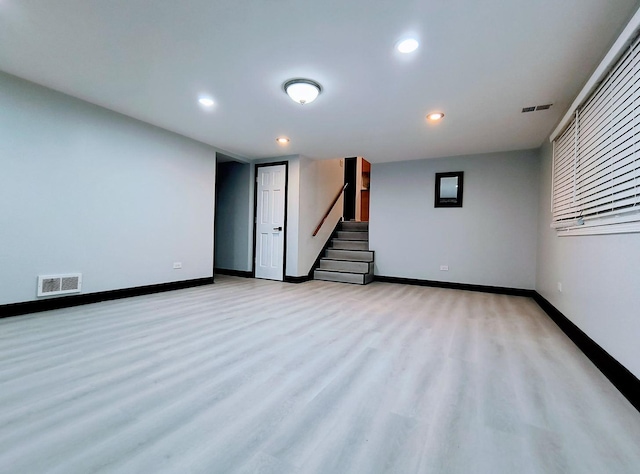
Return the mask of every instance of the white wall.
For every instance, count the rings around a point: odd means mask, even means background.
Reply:
[[[215,161],[215,149],[191,140],[5,74],[0,73],[0,304],[35,300],[37,275],[70,272],[83,272],[83,293],[87,293],[212,276]],[[173,270],[173,262],[182,262],[182,270]]]
[[[252,271],[251,262],[252,250],[249,246],[249,237],[253,230],[250,224],[252,221],[250,217],[252,210],[253,203],[250,199],[250,189],[252,184],[250,170],[253,165],[232,161],[218,162],[216,180],[216,208],[215,223],[216,227],[215,236],[215,268],[244,271]]]
[[[556,231],[550,228],[551,219],[550,204],[551,196],[552,148],[547,140],[541,150],[540,216],[538,230],[538,271],[536,281],[536,290],[584,332],[636,376],[640,376],[640,234],[599,235],[595,236],[557,236]],[[562,292],[558,291],[558,283],[562,283]]]
[[[316,236],[312,235],[333,200],[344,185],[344,171],[342,159],[321,160],[313,160],[303,157],[300,162],[300,190],[299,221],[298,256],[298,266],[296,276],[302,276],[307,275],[343,213],[343,196],[336,204]]]
[[[387,276],[526,289],[533,289],[535,284],[539,157],[535,150],[379,164],[372,164],[371,177],[370,236],[370,248],[375,251],[375,274]],[[435,172],[464,171],[464,185],[463,208],[434,208]],[[449,271],[439,271],[440,265],[449,265]]]

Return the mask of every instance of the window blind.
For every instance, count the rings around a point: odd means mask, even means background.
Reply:
[[[552,226],[563,229],[579,226],[590,227],[640,221],[640,39],[636,38],[601,82],[576,111],[574,117],[566,128],[554,141],[552,201]]]

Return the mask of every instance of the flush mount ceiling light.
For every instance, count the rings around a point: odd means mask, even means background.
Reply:
[[[408,38],[399,42],[396,47],[399,52],[405,54],[410,53],[414,51],[419,47],[419,43],[416,39],[412,38]]]
[[[211,98],[207,97],[200,97],[198,100],[199,103],[203,106],[207,107],[211,107],[214,105],[214,101]]]
[[[300,78],[296,79],[292,79],[284,83],[283,89],[292,100],[303,105],[314,101],[322,90],[322,88],[319,83],[309,79],[303,79]]]
[[[437,121],[441,120],[444,116],[444,113],[440,112],[436,112],[428,114],[426,118],[431,121]]]
[[[279,137],[275,139],[278,144],[284,145],[288,144],[290,141],[290,139],[285,137]]]

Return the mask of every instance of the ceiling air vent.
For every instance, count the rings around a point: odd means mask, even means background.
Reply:
[[[42,275],[38,276],[37,297],[61,295],[72,293],[79,293],[81,290],[82,274],[78,273],[72,274],[50,275]]]
[[[546,104],[542,105],[525,107],[522,109],[522,113],[532,112],[535,111],[546,110],[550,109],[553,104]]]

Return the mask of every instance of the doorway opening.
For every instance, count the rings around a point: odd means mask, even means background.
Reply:
[[[345,221],[354,221],[369,222],[369,211],[370,175],[371,165],[368,161],[361,157],[350,157],[344,159],[344,183],[348,185],[345,191],[344,198],[344,212],[343,216]]]
[[[239,161],[217,152],[216,159],[215,212],[214,231],[214,273],[225,274],[248,277],[252,275],[251,260],[252,254],[250,240],[252,222],[251,207],[251,164]]]

